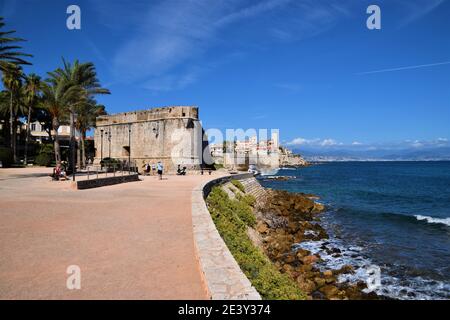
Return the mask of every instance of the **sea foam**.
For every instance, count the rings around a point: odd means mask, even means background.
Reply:
[[[425,221],[429,223],[438,224],[443,224],[449,226],[450,226],[450,218],[437,218],[428,216],[416,215],[415,214],[416,219],[420,221]]]

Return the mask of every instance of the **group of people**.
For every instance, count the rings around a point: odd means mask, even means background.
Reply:
[[[155,173],[157,173],[159,177],[160,180],[162,180],[162,178],[164,167],[161,161],[158,161],[157,164],[152,164],[151,166],[148,162],[144,165],[145,169],[144,170],[146,175],[155,175]]]
[[[158,162],[158,163],[150,165],[148,162],[144,164],[144,169],[145,175],[155,175],[155,171],[161,181],[162,177],[162,173],[163,174],[164,167],[161,161]],[[181,167],[181,165],[178,165],[176,173],[178,175],[185,175],[187,174],[186,170],[188,170],[186,166]]]

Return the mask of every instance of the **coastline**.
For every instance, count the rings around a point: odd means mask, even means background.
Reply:
[[[262,248],[271,261],[275,264],[280,271],[295,279],[301,289],[311,299],[326,300],[362,300],[371,300],[383,298],[372,292],[366,294],[367,284],[361,281],[353,284],[339,281],[340,276],[345,277],[355,272],[351,265],[344,265],[338,269],[321,269],[316,265],[323,260],[320,254],[301,247],[302,243],[310,241],[324,241],[323,250],[337,258],[341,255],[341,250],[337,248],[330,248],[326,246],[329,235],[325,229],[320,225],[321,214],[326,211],[326,207],[316,200],[320,198],[316,195],[266,189],[268,196],[257,208],[257,217],[258,223],[256,229],[262,240]]]
[[[329,234],[330,239],[303,241],[298,247],[321,255],[324,261],[317,262],[321,270],[328,268],[336,269],[345,264],[350,264],[356,269],[354,274],[341,277],[343,281],[355,282],[360,280],[365,282],[370,279],[369,271],[377,269],[380,274],[381,284],[375,291],[382,299],[407,300],[449,299],[449,289],[448,246],[447,247],[449,219],[448,214],[449,202],[442,192],[449,180],[449,162],[421,162],[354,162],[348,163],[338,162],[296,170],[283,169],[275,174],[281,178],[260,176],[258,180],[264,187],[293,192],[313,193],[321,196],[320,202],[326,204],[327,209],[320,217],[320,223]],[[333,248],[339,248],[342,256],[336,257],[328,252]]]
[[[224,222],[220,220],[225,214],[225,207],[218,207],[217,203],[223,201],[234,203],[253,197],[252,201],[246,200],[254,218],[254,223],[246,225],[246,238],[250,239],[253,246],[265,256],[280,275],[288,278],[292,285],[300,289],[304,299],[311,300],[357,300],[382,299],[377,294],[364,292],[367,287],[366,283],[361,281],[356,283],[340,282],[339,278],[348,276],[355,272],[351,265],[345,265],[338,269],[329,269],[325,270],[317,265],[322,259],[319,254],[300,247],[303,242],[329,239],[327,232],[320,224],[321,213],[326,210],[325,206],[319,203],[317,195],[278,191],[262,187],[255,177],[241,181],[233,181],[214,187],[212,192],[214,196],[208,196],[206,200],[208,207],[217,229],[241,268],[264,299],[270,294],[258,290],[259,280],[252,279],[252,274],[247,271],[255,266],[243,265],[239,257],[239,252],[233,252],[234,243],[230,243],[228,231],[223,229]],[[331,248],[329,254],[339,256],[342,252],[337,248]]]

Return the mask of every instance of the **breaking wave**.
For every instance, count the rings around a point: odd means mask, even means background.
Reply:
[[[416,219],[420,221],[425,221],[432,224],[443,224],[447,226],[450,226],[450,218],[436,218],[428,216],[416,215],[415,214]]]

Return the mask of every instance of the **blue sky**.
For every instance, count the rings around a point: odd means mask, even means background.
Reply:
[[[293,147],[372,146],[403,144],[413,147],[439,142],[447,145],[450,137],[450,18],[450,0],[392,0],[388,1],[340,0],[215,0],[115,1],[88,0],[62,1],[1,0],[0,8],[9,28],[17,30],[18,35],[28,40],[24,45],[26,51],[33,54],[33,65],[25,70],[43,75],[61,65],[61,58],[95,62],[101,82],[112,91],[112,95],[98,99],[107,106],[108,112],[114,113],[165,105],[199,105],[201,118],[206,128],[279,128],[282,140]],[[371,4],[380,5],[382,17],[382,30],[366,29],[366,8]],[[79,5],[82,13],[81,30],[66,29],[66,7],[71,4]]]

